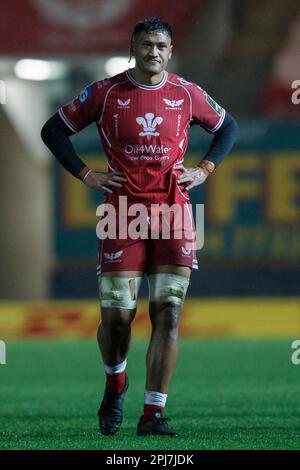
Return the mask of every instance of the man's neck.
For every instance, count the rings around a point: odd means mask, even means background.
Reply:
[[[131,74],[136,81],[142,84],[151,85],[155,85],[159,83],[160,83],[164,76],[164,71],[156,75],[149,76],[149,75],[144,73],[138,69],[134,68],[130,70]]]

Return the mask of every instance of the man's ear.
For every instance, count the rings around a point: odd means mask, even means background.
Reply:
[[[170,60],[172,56],[173,46],[172,44],[170,47],[169,57],[169,61]]]

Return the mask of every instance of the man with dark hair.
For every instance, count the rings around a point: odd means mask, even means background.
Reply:
[[[131,40],[130,52],[135,58],[135,67],[111,78],[95,82],[85,88],[71,103],[64,106],[42,128],[42,139],[63,166],[89,188],[105,191],[105,202],[112,205],[118,216],[122,215],[121,198],[125,196],[130,210],[137,203],[145,208],[149,234],[156,219],[159,237],[147,237],[118,236],[99,241],[99,290],[101,309],[101,321],[98,331],[98,341],[106,374],[106,386],[103,399],[98,413],[100,429],[103,434],[116,434],[122,422],[124,397],[129,384],[125,370],[131,335],[131,324],[135,316],[138,290],[145,273],[148,277],[149,289],[149,312],[152,330],[147,356],[147,373],[143,413],[137,427],[137,435],[160,435],[177,436],[176,432],[170,430],[163,415],[170,383],[175,368],[178,346],[178,326],[192,268],[197,268],[195,250],[190,248],[188,234],[195,231],[188,190],[203,183],[231,149],[237,137],[238,128],[234,119],[201,88],[177,75],[165,72],[172,53],[172,32],[169,25],[157,18],[151,18],[136,24]],[[108,172],[96,172],[86,166],[75,153],[69,137],[95,121],[108,162]],[[187,147],[187,131],[190,124],[197,124],[214,135],[210,148],[198,165],[188,169],[183,166],[184,155]],[[170,207],[175,204],[187,210],[189,216],[184,229],[177,226],[176,218],[170,218],[169,237],[164,239],[161,219],[153,217],[153,206]]]

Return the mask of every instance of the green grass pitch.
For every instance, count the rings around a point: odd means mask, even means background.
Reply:
[[[291,340],[209,340],[181,339],[179,360],[167,403],[166,416],[171,418],[170,426],[182,434],[180,438],[140,437],[135,436],[136,425],[142,410],[144,385],[146,340],[133,341],[128,363],[130,385],[126,398],[123,426],[117,435],[108,437],[99,434],[96,414],[104,384],[104,375],[95,341],[29,341],[7,342],[7,365],[0,365],[0,449],[93,449],[118,450],[147,449],[151,450],[246,449],[300,449],[300,367],[291,363]]]

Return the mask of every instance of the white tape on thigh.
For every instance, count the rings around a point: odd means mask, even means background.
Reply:
[[[141,277],[132,277],[102,276],[100,275],[98,280],[100,301],[101,307],[115,308],[136,309],[138,292],[143,278]]]
[[[148,276],[150,298],[150,302],[167,302],[171,303],[175,305],[180,305],[184,302],[186,294],[189,284],[189,279],[183,276],[174,274],[162,273],[156,273]]]

